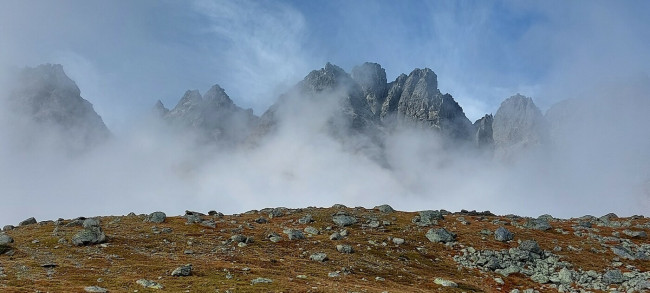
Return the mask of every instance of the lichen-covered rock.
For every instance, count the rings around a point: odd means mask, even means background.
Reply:
[[[443,228],[440,228],[436,229],[430,229],[426,234],[427,239],[432,242],[436,242],[445,243],[455,241],[456,237],[456,234],[450,232]]]
[[[188,264],[178,267],[172,271],[171,276],[190,276],[192,273],[192,266],[191,264]]]
[[[514,234],[512,233],[507,229],[503,227],[499,227],[494,233],[495,238],[497,241],[506,242],[514,239]]]
[[[149,222],[156,223],[161,223],[165,222],[166,218],[166,214],[163,212],[162,212],[159,211],[151,213],[147,218],[148,223]]]

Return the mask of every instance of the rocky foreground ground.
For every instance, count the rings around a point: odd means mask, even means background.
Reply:
[[[336,205],[330,208],[309,208],[299,209],[271,208],[234,215],[224,215],[213,210],[206,214],[187,211],[184,216],[168,217],[162,212],[143,215],[114,216],[38,222],[31,217],[16,226],[6,225],[0,235],[0,292],[340,292],[582,292],[587,291],[650,292],[650,219],[639,216],[620,218],[613,214],[598,217],[588,216],[572,219],[557,219],[547,215],[536,218],[526,218],[513,215],[497,216],[489,212],[462,211],[455,213],[444,211],[399,212],[386,205],[368,209]]]

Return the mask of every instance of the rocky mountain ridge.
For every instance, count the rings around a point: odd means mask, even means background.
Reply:
[[[531,99],[518,94],[504,101],[493,117],[490,113],[473,123],[468,120],[461,107],[451,95],[442,93],[438,88],[437,76],[430,68],[416,69],[407,75],[402,74],[391,82],[387,82],[385,70],[378,63],[367,63],[354,67],[351,74],[328,62],[323,68],[311,72],[291,89],[258,118],[251,109],[245,110],[236,105],[219,85],[214,85],[202,96],[198,90],[188,90],[173,109],[168,109],[158,100],[152,111],[180,132],[189,130],[197,134],[199,141],[234,146],[258,140],[275,131],[279,126],[289,124],[299,127],[314,127],[306,131],[322,131],[351,146],[352,151],[375,149],[380,154],[383,147],[383,137],[397,129],[414,128],[429,131],[454,145],[462,144],[507,157],[511,153],[546,144],[555,136],[551,133],[561,132],[562,125],[547,120],[559,115],[542,115]],[[74,133],[75,139],[91,146],[109,135],[108,130],[89,102],[83,99],[76,84],[66,76],[61,65],[42,65],[35,68],[27,68],[20,74],[10,99],[36,121],[57,125],[69,133]]]

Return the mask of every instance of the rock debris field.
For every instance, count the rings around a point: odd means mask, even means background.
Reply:
[[[514,215],[498,216],[489,212],[429,210],[417,212],[401,212],[383,204],[372,209],[335,205],[329,208],[269,208],[232,215],[211,211],[206,213],[186,211],[184,215],[168,217],[163,211],[140,215],[112,216],[38,222],[31,217],[15,225],[5,225],[0,233],[0,292],[433,292],[650,292],[650,219],[639,216],[621,218],[613,214],[559,220],[547,214],[533,219]]]

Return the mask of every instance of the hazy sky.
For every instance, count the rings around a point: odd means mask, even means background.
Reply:
[[[487,113],[494,113],[502,100],[518,92],[533,97],[543,110],[556,101],[581,92],[584,83],[615,74],[648,74],[650,45],[650,2],[644,1],[314,1],[3,1],[0,11],[0,65],[33,66],[46,62],[63,64],[66,71],[79,85],[83,97],[91,101],[110,128],[119,132],[135,117],[148,109],[159,99],[172,108],[186,89],[198,89],[202,92],[218,82],[239,105],[252,108],[260,115],[289,86],[294,84],[311,70],[320,68],[329,61],[349,71],[353,66],[367,61],[378,62],[386,69],[389,81],[416,68],[430,67],[438,74],[441,91],[452,93],[472,121]]]
[[[109,143],[73,159],[35,141],[59,139],[30,124],[16,123],[13,116],[0,109],[0,223],[15,223],[29,216],[46,219],[162,211],[176,215],[187,209],[233,213],[273,206],[328,206],[335,203],[369,206],[386,203],[403,210],[432,209],[490,209],[499,214],[515,213],[532,216],[546,213],[566,217],[615,212],[625,215],[650,212],[650,108],[650,1],[152,1],[0,1],[0,68],[34,66],[43,63],[60,63],[116,136]],[[237,104],[261,114],[286,90],[310,72],[332,62],[349,72],[353,66],[369,61],[383,65],[389,81],[416,68],[430,67],[437,73],[441,92],[452,94],[472,121],[496,110],[504,99],[518,93],[531,96],[544,112],[555,102],[568,98],[589,99],[579,112],[551,156],[533,154],[510,166],[489,159],[447,153],[432,135],[414,130],[388,135],[384,142],[390,169],[344,149],[340,142],[318,131],[330,115],[308,102],[292,120],[257,148],[215,152],[138,120],[147,114],[159,98],[171,109],[187,89],[206,91],[214,84],[220,84]]]

